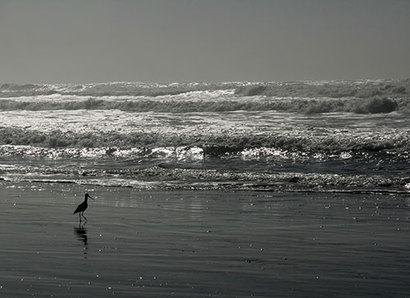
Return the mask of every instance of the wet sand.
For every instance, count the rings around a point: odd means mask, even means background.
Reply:
[[[409,297],[410,255],[410,196],[399,196],[352,194],[340,194],[192,191],[139,191],[127,188],[100,188],[90,189],[84,186],[54,184],[16,184],[0,182],[0,229],[1,233],[0,262],[0,297],[257,297]],[[73,211],[82,200],[85,190],[97,199],[90,202],[86,215],[89,222],[80,225]]]

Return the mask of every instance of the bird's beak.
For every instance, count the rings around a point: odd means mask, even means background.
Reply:
[[[93,197],[89,196],[88,196],[90,199],[95,200]]]

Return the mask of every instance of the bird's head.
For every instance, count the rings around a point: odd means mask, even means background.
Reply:
[[[88,193],[85,193],[85,199],[91,198],[89,199],[95,200],[95,199],[91,197]]]

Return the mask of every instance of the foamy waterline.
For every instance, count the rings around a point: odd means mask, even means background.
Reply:
[[[16,183],[27,182],[34,183],[90,185],[109,187],[128,187],[141,190],[157,189],[176,190],[210,190],[243,191],[296,192],[322,192],[397,194],[409,194],[410,184],[410,177],[388,177],[380,175],[357,175],[284,172],[280,173],[269,173],[233,171],[226,170],[220,171],[209,169],[198,169],[159,165],[159,166],[124,169],[97,170],[89,169],[83,169],[79,170],[73,167],[68,167],[58,170],[48,167],[26,167],[7,169],[7,174],[2,173],[6,170],[4,166],[0,166],[0,179],[7,182]]]

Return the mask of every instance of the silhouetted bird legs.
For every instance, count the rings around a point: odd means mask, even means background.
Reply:
[[[84,215],[83,213],[85,212],[81,212],[79,213],[79,217],[80,223],[82,221],[81,216],[85,219],[86,222],[87,220],[87,219]]]

